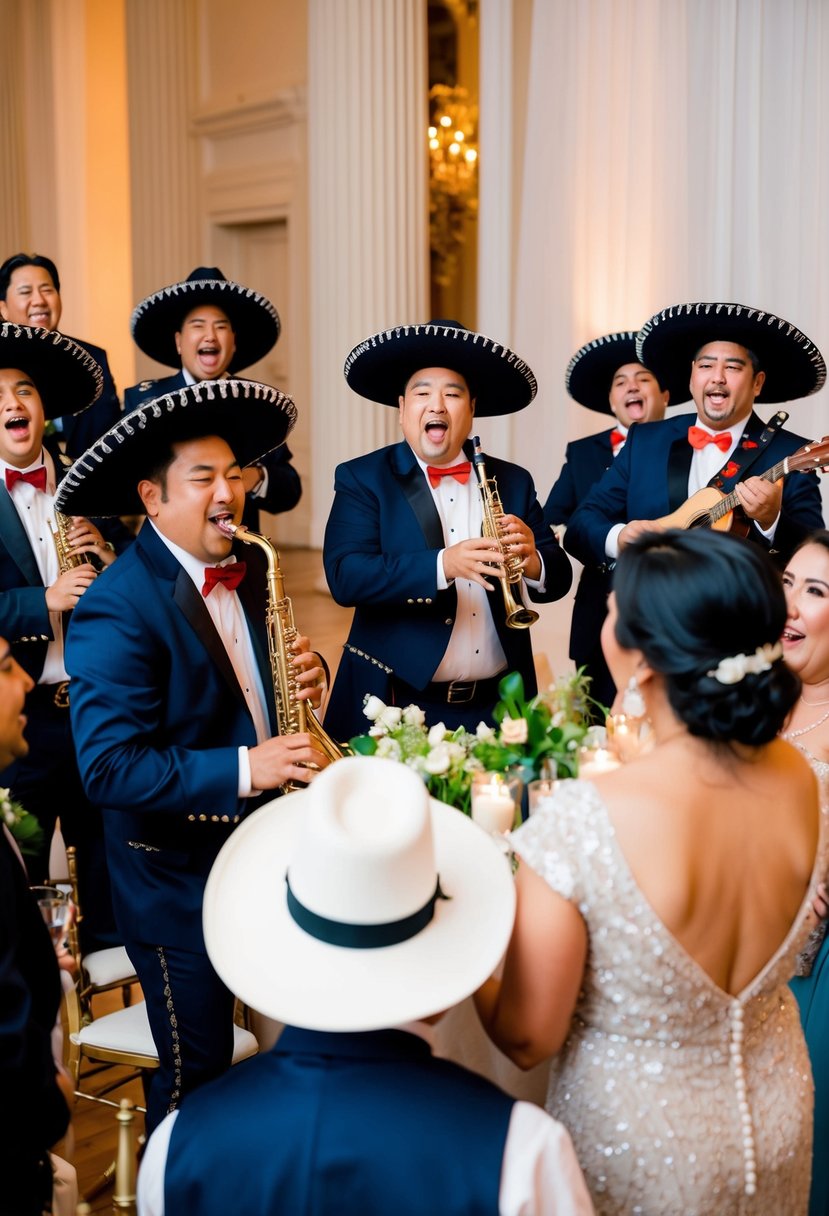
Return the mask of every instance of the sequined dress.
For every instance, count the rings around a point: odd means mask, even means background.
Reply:
[[[812,1125],[811,1073],[797,1007],[786,981],[793,975],[795,957],[809,934],[811,891],[826,868],[827,841],[824,821],[812,885],[787,938],[752,982],[735,998],[717,986],[657,918],[635,881],[616,840],[609,814],[592,783],[570,780],[562,784],[552,806],[530,819],[513,837],[515,850],[561,895],[577,904],[588,926],[589,948],[584,980],[567,1042],[553,1062],[546,1109],[568,1127],[599,1216],[737,1216],[803,1216],[809,1195]]]

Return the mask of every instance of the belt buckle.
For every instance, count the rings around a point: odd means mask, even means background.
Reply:
[[[53,697],[54,705],[60,709],[68,709],[70,704],[69,697],[69,681],[63,681],[56,685]]]
[[[447,689],[447,704],[462,704],[471,702],[474,697],[476,689],[477,681],[451,681]]]

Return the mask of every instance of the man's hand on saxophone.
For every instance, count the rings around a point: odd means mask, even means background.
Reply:
[[[45,595],[46,605],[49,611],[61,612],[73,610],[83,594],[95,579],[98,572],[89,562],[64,571],[50,587],[46,588]]]
[[[291,648],[294,652],[293,665],[297,673],[297,700],[307,701],[314,710],[319,709],[326,687],[326,673],[320,661],[320,656],[311,649],[310,639],[305,636],[297,636]]]
[[[327,767],[329,759],[317,745],[315,739],[307,732],[277,736],[248,750],[252,788],[261,791],[276,789],[292,784],[307,784],[313,779],[317,770]]]
[[[517,516],[505,513],[499,519],[499,533],[502,543],[509,552],[510,556],[516,556],[521,560],[524,575],[533,580],[539,580],[541,573],[541,561],[538,554],[533,533],[526,523]]]
[[[71,524],[66,531],[66,539],[71,555],[88,554],[95,557],[97,562],[102,566],[106,567],[114,562],[116,555],[112,547],[107,544],[98,528],[88,519],[75,515],[71,520]]]
[[[478,584],[491,592],[496,585],[493,580],[501,576],[504,559],[501,548],[495,539],[487,537],[478,537],[462,541],[445,549],[443,553],[443,567],[445,576],[448,581],[462,578]]]

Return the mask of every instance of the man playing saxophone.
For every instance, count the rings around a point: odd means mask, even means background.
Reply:
[[[506,414],[530,405],[537,387],[531,369],[513,352],[452,320],[388,330],[368,338],[349,354],[344,371],[350,387],[368,399],[398,408],[403,441],[337,467],[335,493],[324,542],[325,572],[335,601],[356,608],[325,718],[325,727],[334,738],[346,739],[366,729],[362,708],[367,692],[400,707],[414,701],[425,710],[428,722],[475,728],[480,720],[489,721],[503,673],[521,671],[529,695],[536,689],[529,629],[510,627],[498,577],[508,555],[522,563],[523,577],[510,588],[518,604],[525,594],[540,603],[558,599],[568,591],[572,576],[569,561],[543,522],[531,475],[516,465],[487,457],[503,506],[497,537],[482,535],[482,498],[463,449],[474,418]]]
[[[108,575],[90,589],[76,612],[66,651],[72,682],[72,717],[81,771],[89,799],[102,808],[118,924],[143,989],[160,1064],[148,1099],[148,1127],[152,1127],[192,1089],[224,1070],[231,1061],[233,997],[216,976],[205,953],[201,920],[204,885],[216,854],[241,819],[286,784],[309,781],[328,761],[309,732],[276,735],[276,692],[316,704],[322,672],[304,637],[288,643],[297,685],[294,693],[274,689],[269,658],[265,561],[259,549],[246,545],[235,555],[228,527],[240,523],[244,504],[243,467],[283,442],[297,415],[292,401],[270,386],[232,379],[205,381],[138,407],[118,423],[108,443],[99,442],[67,472],[56,506],[70,514],[83,513],[93,502],[99,515],[144,513],[148,518],[131,548]]]
[[[63,471],[57,443],[43,436],[47,419],[88,409],[101,391],[102,370],[84,348],[60,334],[10,323],[0,324],[0,629],[10,643],[14,657],[37,684],[26,705],[31,752],[0,773],[0,781],[27,810],[38,817],[43,831],[43,845],[28,863],[30,881],[41,884],[48,875],[49,846],[58,814],[66,841],[76,846],[81,879],[85,893],[84,948],[113,943],[116,939],[110,903],[100,819],[85,800],[77,770],[68,709],[67,674],[64,663],[64,633],[72,611],[102,569],[115,559],[98,525],[85,518],[67,518],[63,540],[68,566],[60,562],[54,539],[54,494]]]

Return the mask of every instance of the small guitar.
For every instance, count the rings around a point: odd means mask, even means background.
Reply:
[[[666,528],[694,529],[699,528],[727,531],[732,528],[735,510],[739,509],[739,500],[735,490],[727,494],[711,486],[706,486],[699,490],[674,512],[656,521]],[[759,475],[765,480],[773,482],[796,471],[806,472],[825,467],[829,460],[829,436],[824,436],[821,441],[808,444],[776,464],[769,470]]]

